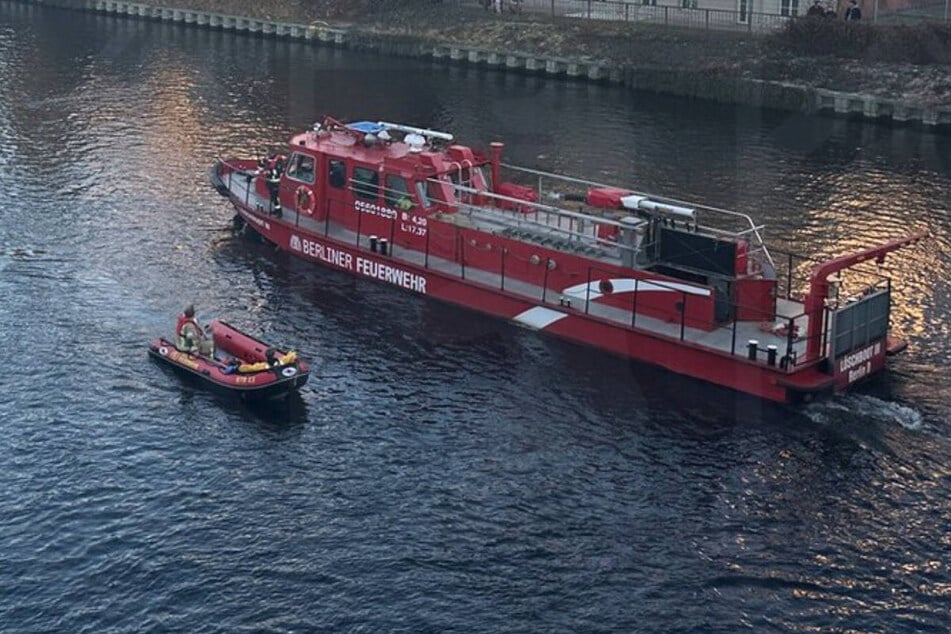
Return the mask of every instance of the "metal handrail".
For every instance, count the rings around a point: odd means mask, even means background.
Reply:
[[[692,207],[702,211],[728,216],[745,221],[749,226],[738,233],[723,232],[724,235],[742,236],[751,233],[762,248],[771,265],[775,265],[760,232],[765,227],[756,224],[750,216],[744,213],[703,204],[622,187],[633,195],[644,196],[658,202]],[[554,180],[602,188],[618,188],[615,186],[585,179],[577,178],[509,164],[503,162],[501,166],[518,173],[528,174],[539,177],[539,190],[542,190],[540,178],[548,178]],[[723,231],[710,227],[704,226],[704,231]]]

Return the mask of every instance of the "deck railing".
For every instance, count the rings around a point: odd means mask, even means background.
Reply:
[[[437,228],[434,223],[429,223],[425,236],[422,267],[446,275],[455,275],[471,283],[493,287],[502,292],[545,304],[565,303],[559,289],[551,287],[549,281],[553,262],[548,256],[536,263],[541,267],[539,279],[533,281],[509,275],[506,270],[509,260],[519,257],[504,249],[499,249],[499,269],[497,273],[483,271],[479,276],[467,271],[467,249],[478,248],[467,244],[462,233],[469,227],[443,223]],[[734,297],[729,304],[731,318],[713,330],[730,330],[731,345],[728,352],[732,355],[740,354],[754,361],[761,361],[782,371],[793,372],[799,365],[815,361],[798,356],[795,349],[804,341],[805,333],[796,333],[796,321],[802,318],[803,314],[786,317],[786,345],[782,357],[777,360],[777,352],[768,348],[751,349],[751,342],[738,342],[738,322],[734,317],[745,308],[754,309],[758,307],[739,304]],[[226,183],[231,191],[232,199],[250,209],[254,208],[263,209],[265,202],[257,192],[253,192],[252,178],[259,172],[244,171],[237,166],[224,163],[228,168]],[[661,280],[649,280],[650,285],[664,287],[680,296],[677,334],[673,336],[680,341],[687,341],[688,315],[692,295]],[[395,224],[400,221],[398,213],[389,218],[389,255],[411,262],[419,262],[412,258],[410,252],[419,254],[418,243],[410,248],[409,243],[399,244]],[[640,316],[658,319],[638,306],[640,280],[635,279],[630,306],[630,323],[620,325],[663,336],[672,336],[637,324]],[[592,310],[591,283],[600,279],[596,274],[614,275],[614,271],[591,264],[587,271],[587,287],[583,313],[591,318],[620,323],[616,319],[594,314]],[[322,228],[325,236],[338,239],[338,235],[332,235],[332,223],[345,227],[347,214],[352,213],[350,206],[338,206],[328,210]],[[439,256],[441,263],[434,262],[431,247],[433,237],[455,245],[455,252],[451,259]],[[354,240],[357,247],[365,248],[369,240],[363,233],[360,212]],[[823,338],[822,350],[827,348],[827,329],[823,327],[818,336]],[[524,292],[519,286],[539,289],[533,294]],[[301,214],[294,209],[295,224],[301,224]],[[827,323],[829,309],[825,309],[823,322]],[[761,351],[766,353],[765,358],[758,356]],[[457,267],[456,272],[451,271],[453,263]],[[396,249],[408,249],[400,254]],[[751,221],[750,231],[756,230]]]
[[[565,300],[559,289],[550,287],[549,278],[553,268],[551,259],[547,257],[539,263],[541,271],[537,284],[519,277],[512,277],[506,273],[506,265],[510,259],[519,257],[504,249],[499,249],[499,272],[475,277],[467,269],[467,251],[473,248],[462,236],[467,227],[446,224],[438,229],[430,223],[426,235],[423,256],[423,268],[444,274],[455,275],[474,284],[486,285],[486,278],[495,279],[488,284],[502,292],[545,304],[564,304]],[[805,339],[805,333],[797,333],[796,322],[805,315],[800,314],[785,319],[785,349],[776,354],[768,348],[757,348],[758,354],[752,354],[748,342],[738,342],[738,321],[734,318],[710,331],[721,329],[730,331],[731,344],[729,353],[767,364],[785,372],[792,372],[809,361],[795,351]],[[642,283],[664,288],[680,297],[676,340],[687,341],[688,316],[691,294],[661,280],[651,280]],[[432,261],[431,242],[433,238],[456,245],[455,264],[458,268],[456,273],[446,269],[445,258],[440,266]],[[664,336],[670,335],[638,325],[638,317],[658,318],[638,308],[640,280],[635,280],[630,306],[630,322],[620,325]],[[591,283],[596,280],[596,273],[615,275],[614,271],[591,264],[587,272],[587,285],[583,313],[591,318],[605,320],[618,325],[618,320],[593,314],[592,310]],[[409,249],[391,238],[391,256],[412,261],[405,253],[399,253],[396,249]],[[732,297],[729,306],[732,317],[745,308],[753,309],[757,307],[740,304]],[[538,287],[535,294],[527,294],[515,288],[519,284]],[[366,242],[358,229],[355,242],[357,246],[364,246]],[[390,220],[390,235],[394,236],[396,217]],[[772,325],[782,320],[778,319],[769,323]]]
[[[579,178],[570,177],[538,170],[506,164],[501,165],[518,182],[532,182],[537,195],[542,199],[553,193],[562,194],[567,187],[573,186],[586,188],[611,188],[629,191],[631,195],[641,196],[659,204],[691,208],[697,212],[696,223],[704,233],[739,239],[748,238],[750,248],[748,253],[752,257],[761,257],[774,266],[772,257],[762,238],[766,227],[755,223],[749,215],[744,213],[662,195],[630,189]]]

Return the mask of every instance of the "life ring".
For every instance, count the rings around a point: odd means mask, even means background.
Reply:
[[[297,373],[297,369],[294,367],[286,367],[281,370],[281,374],[285,377],[292,377]]]
[[[295,193],[296,207],[298,212],[310,215],[313,213],[315,204],[315,198],[312,191],[308,187],[301,185],[296,189]]]
[[[168,352],[168,348],[163,346],[158,349],[159,354],[163,356],[167,356]]]

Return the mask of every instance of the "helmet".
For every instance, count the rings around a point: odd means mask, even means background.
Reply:
[[[189,304],[184,310],[184,315],[189,318],[194,316],[195,311],[194,306],[193,304]]]

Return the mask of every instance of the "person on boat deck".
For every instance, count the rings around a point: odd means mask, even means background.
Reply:
[[[195,310],[193,305],[189,304],[178,318],[176,326],[176,333],[177,337],[176,348],[181,351],[196,354],[210,354],[212,341],[205,341],[204,332],[199,322],[195,316]]]
[[[279,217],[282,215],[281,205],[279,199],[280,181],[281,175],[276,165],[266,172],[266,181],[267,187],[270,197],[270,202],[271,212]]]

